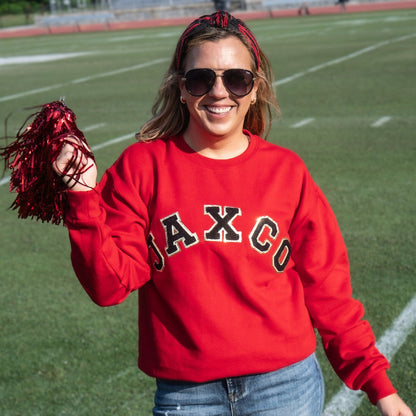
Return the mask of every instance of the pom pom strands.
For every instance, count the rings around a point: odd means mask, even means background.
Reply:
[[[86,142],[83,134],[75,124],[76,116],[63,102],[57,101],[44,105],[39,112],[30,116],[19,130],[15,141],[1,150],[0,156],[5,158],[5,166],[12,170],[9,189],[18,193],[11,207],[18,210],[18,218],[33,217],[39,220],[58,224],[64,220],[67,203],[67,196],[65,192],[68,188],[60,176],[53,170],[53,164],[66,143],[70,143],[74,149],[73,156],[62,173],[65,176],[72,167],[76,173],[72,175],[69,182],[78,182],[80,175],[90,167],[83,168],[76,166],[79,152],[94,160],[93,156]],[[34,121],[25,128],[26,123],[34,116]],[[71,136],[75,142],[70,140]]]

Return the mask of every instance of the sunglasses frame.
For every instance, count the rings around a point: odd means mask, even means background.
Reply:
[[[249,94],[252,90],[254,86],[254,82],[256,78],[252,71],[245,69],[237,68],[233,68],[225,70],[222,74],[217,74],[213,69],[209,68],[195,68],[186,72],[182,79],[185,83],[185,87],[188,93],[193,96],[201,97],[205,95],[211,90],[215,83],[217,77],[222,77],[224,86],[230,94],[234,95],[240,98],[245,96]],[[212,84],[207,91],[201,94],[195,94],[191,92],[186,83],[188,79],[187,80],[187,75],[193,71],[202,71],[210,73],[215,75],[215,79],[213,76],[211,79]],[[227,85],[226,78],[224,78],[225,74],[230,71],[237,71],[235,70],[246,72],[244,73],[250,74],[252,78],[251,82],[251,86],[247,92],[243,94],[237,94],[230,89]]]

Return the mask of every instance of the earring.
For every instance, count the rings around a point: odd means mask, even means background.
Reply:
[[[180,101],[183,105],[184,104],[186,103],[185,99],[181,96],[180,97]]]
[[[256,98],[253,98],[250,103],[252,105],[256,103]]]

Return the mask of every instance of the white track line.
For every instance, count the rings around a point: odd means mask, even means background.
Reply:
[[[130,139],[134,139],[135,135],[135,133],[130,133],[125,135],[117,137],[118,138],[111,139],[105,142],[92,146],[91,145],[91,149],[95,151],[96,150],[101,149],[120,142]]]
[[[81,83],[97,79],[121,74],[126,72],[144,68],[153,65],[168,61],[168,58],[162,58],[136,65],[115,70],[101,73],[86,77],[76,79],[65,83],[57,84],[52,85],[36,89],[14,94],[7,96],[0,97],[0,102],[3,102],[18,98],[25,97],[29,95],[33,95],[42,92],[48,91],[54,89],[61,88],[65,86]]]
[[[291,126],[293,128],[299,128],[308,124],[314,121],[316,119],[312,118],[306,118],[296,123]]]
[[[381,352],[386,356],[390,361],[405,342],[408,336],[416,328],[416,294],[414,296],[401,313],[390,326],[379,340],[376,345]],[[364,393],[350,390],[344,385],[330,401],[325,408],[323,416],[351,416],[359,406],[364,397]]]
[[[10,179],[10,176],[3,178],[0,180],[0,186],[4,185],[9,183]]]
[[[416,37],[416,33],[415,33],[399,37],[384,41],[367,47],[346,55],[339,58],[334,59],[319,65],[309,68],[304,71],[294,74],[290,76],[274,82],[274,86],[282,85],[309,74],[317,71],[343,62],[348,60],[373,51],[381,47],[389,45],[398,42],[410,39]]]
[[[48,62],[57,60],[68,59],[80,56],[90,54],[87,52],[79,52],[77,53],[71,53],[49,54],[42,54],[36,55],[18,56],[12,57],[0,58],[0,66],[14,64],[27,64]]]
[[[98,124],[91,125],[86,127],[80,130],[84,131],[82,132],[87,132],[95,130],[100,128],[106,125],[106,123],[96,123]]]
[[[128,67],[122,68],[115,70],[89,76],[73,80],[69,83],[74,84],[82,83],[100,78],[116,75],[135,70],[139,69],[156,64],[164,62],[168,60],[167,58],[161,58],[152,61],[139,64]]]
[[[7,96],[0,97],[0,102],[3,102],[18,98],[24,97],[29,95],[33,95],[39,93],[48,91],[54,89],[60,88],[64,86],[66,84],[54,84],[48,86],[32,90],[14,94]]]
[[[384,116],[374,122],[371,126],[374,127],[380,127],[391,120],[392,117],[388,116]]]

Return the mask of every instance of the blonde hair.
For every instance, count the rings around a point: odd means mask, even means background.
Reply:
[[[275,115],[279,113],[279,109],[273,85],[273,74],[270,62],[264,53],[259,47],[260,65],[259,69],[256,68],[256,61],[250,44],[245,36],[239,32],[211,26],[189,39],[182,53],[183,57],[180,68],[176,70],[177,64],[174,56],[160,87],[154,104],[152,108],[152,118],[144,124],[140,131],[136,134],[136,138],[141,141],[146,141],[180,135],[186,128],[189,121],[189,112],[186,105],[180,102],[180,94],[179,83],[184,74],[183,63],[191,48],[208,41],[215,42],[230,36],[235,36],[244,44],[251,54],[252,58],[252,71],[258,80],[257,98],[255,103],[251,105],[245,117],[244,128],[255,134],[266,138],[271,128],[271,124]]]

